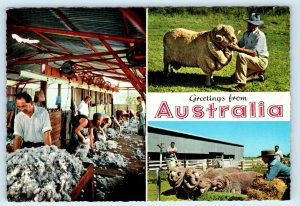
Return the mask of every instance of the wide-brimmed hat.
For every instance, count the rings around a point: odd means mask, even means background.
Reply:
[[[268,157],[276,155],[275,154],[273,150],[265,150],[261,151],[261,156],[259,157]]]
[[[264,22],[260,19],[260,15],[255,14],[257,13],[252,13],[249,17],[249,19],[244,20],[247,21],[247,22],[258,26],[263,24]]]

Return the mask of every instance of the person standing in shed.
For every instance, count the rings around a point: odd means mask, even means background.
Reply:
[[[51,138],[50,133],[52,129],[49,115],[48,111],[44,108],[34,105],[31,97],[27,92],[23,92],[16,95],[16,105],[20,112],[15,116],[14,125],[14,133],[13,147],[14,151],[21,148],[28,147],[26,148],[33,147],[39,147],[45,145],[51,145]]]
[[[84,116],[89,117],[89,109],[88,104],[90,103],[91,99],[91,97],[90,96],[86,96],[81,102],[78,106],[78,114],[81,115],[86,115]]]

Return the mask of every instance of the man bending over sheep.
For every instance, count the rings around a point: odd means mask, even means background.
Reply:
[[[243,92],[246,88],[246,81],[257,79],[263,82],[265,78],[264,73],[268,65],[268,61],[269,53],[267,47],[266,39],[265,35],[258,27],[264,23],[260,20],[260,16],[255,13],[252,13],[249,18],[250,19],[244,20],[248,22],[247,31],[245,31],[242,37],[239,41],[237,45],[235,44],[228,47],[234,51],[240,52],[237,56],[236,65],[236,72],[232,76],[232,81],[239,84],[231,89],[232,91]]]
[[[276,177],[277,177],[281,179],[286,183],[288,188],[287,189],[285,193],[283,198],[285,199],[289,199],[290,193],[290,167],[287,166],[282,163],[276,158],[275,159],[275,154],[273,150],[263,150],[265,151],[261,151],[261,156],[264,163],[268,164],[268,169],[266,173],[265,172],[264,177],[267,181],[271,181]]]

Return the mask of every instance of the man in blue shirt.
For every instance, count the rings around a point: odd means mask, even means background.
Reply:
[[[289,167],[282,163],[276,158],[275,159],[275,154],[273,150],[265,150],[261,151],[261,157],[264,163],[268,164],[268,169],[264,175],[264,177],[267,181],[271,181],[276,177],[281,179],[286,183],[287,187],[287,188],[283,196],[283,199],[289,199],[290,197],[290,167]]]
[[[240,92],[244,91],[246,88],[246,82],[251,80],[258,79],[264,81],[265,77],[264,76],[264,72],[268,65],[268,61],[269,53],[267,48],[267,44],[265,35],[258,27],[264,23],[260,20],[260,16],[255,13],[252,13],[249,18],[250,19],[244,20],[248,22],[247,31],[245,31],[242,37],[239,41],[237,45],[232,45],[229,47],[231,50],[239,52],[237,56],[236,65],[236,72],[232,75],[232,79],[235,83],[239,84],[231,89],[231,91],[235,91]]]

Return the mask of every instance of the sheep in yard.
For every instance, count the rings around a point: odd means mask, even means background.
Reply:
[[[231,173],[226,175],[222,175],[215,177],[212,181],[212,189],[215,191],[238,193],[246,194],[247,193],[247,189],[250,188],[254,181],[259,175],[259,173],[251,171],[247,172],[239,172]]]
[[[212,179],[213,179],[218,176],[223,175],[224,175],[235,172],[241,172],[242,170],[238,168],[234,167],[229,167],[227,168],[218,168],[216,169],[210,168],[202,175],[201,175],[198,188],[199,186],[200,193],[202,193],[206,192],[211,188],[212,184]]]
[[[205,85],[210,86],[213,82],[213,72],[221,69],[228,64],[231,60],[232,56],[232,52],[227,48],[229,45],[236,44],[237,40],[234,30],[232,26],[220,24],[215,27],[210,31],[197,32],[181,28],[172,29],[165,34],[163,39],[164,51],[164,55],[163,59],[164,63],[164,73],[166,77],[169,73],[169,66],[171,67],[171,71],[178,70],[181,66],[188,67],[200,67],[206,75]]]
[[[178,193],[178,189],[181,189],[182,187],[182,185],[186,171],[186,168],[178,167],[171,167],[167,172],[169,184],[175,189],[176,194]]]
[[[189,199],[191,196],[193,199],[194,195],[194,194],[197,190],[199,184],[200,178],[203,173],[203,171],[202,170],[198,170],[194,168],[188,168],[185,173],[184,179],[183,182],[183,186],[184,190],[188,195]]]

